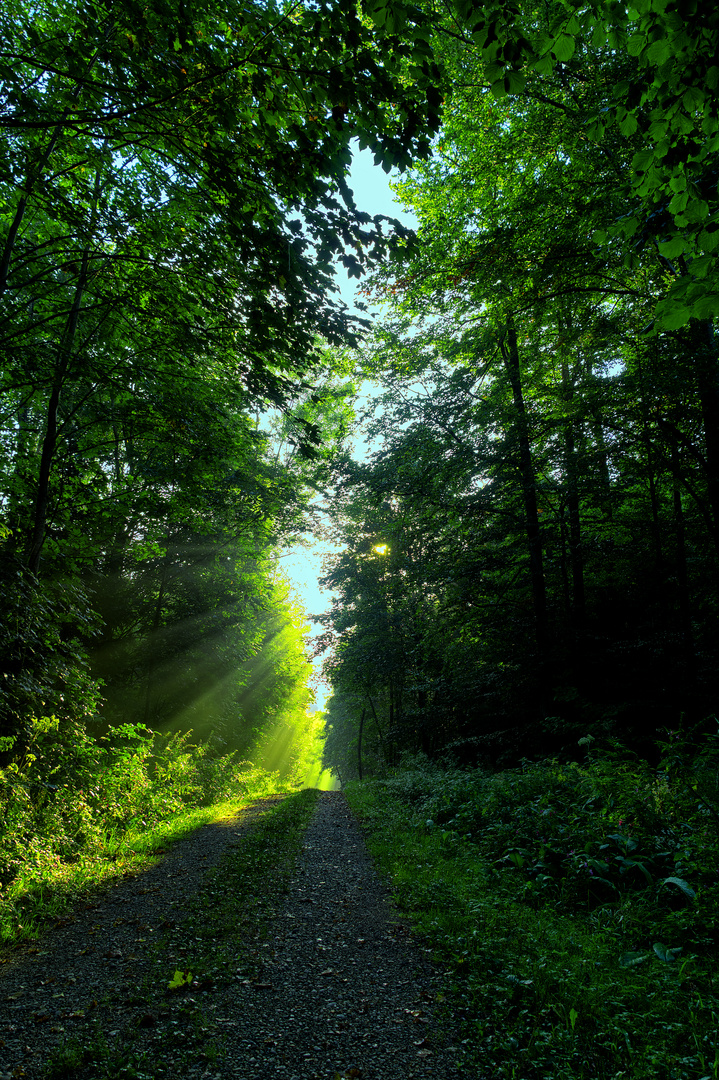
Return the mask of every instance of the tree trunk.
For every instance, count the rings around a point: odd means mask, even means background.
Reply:
[[[360,721],[358,740],[358,777],[361,782],[363,778],[362,755],[362,741],[364,724],[367,708],[363,708]]]
[[[718,550],[719,524],[719,360],[713,326],[709,320],[698,324],[697,375],[705,439],[707,488],[714,524],[714,540]]]
[[[572,613],[575,630],[580,634],[584,631],[586,618],[585,590],[580,510],[576,455],[575,424],[574,418],[570,415],[565,418],[564,429],[564,446],[565,468],[567,483],[567,502],[569,521],[569,541],[570,561],[572,572],[572,590],[573,598]],[[563,360],[562,367],[562,385],[564,399],[569,412],[574,394],[574,385],[570,376],[568,364]]]
[[[89,250],[86,246],[83,253],[79,277],[72,305],[58,351],[55,371],[47,408],[45,430],[42,447],[28,559],[28,568],[34,575],[38,572],[42,548],[45,541],[51,472],[58,438],[58,412],[61,394],[71,364],[72,354],[88,272]]]
[[[533,600],[536,640],[541,663],[545,661],[547,652],[548,632],[546,589],[543,565],[542,545],[536,491],[536,481],[532,457],[528,423],[522,387],[520,363],[516,330],[511,314],[506,324],[505,335],[499,339],[499,345],[512,390],[515,413],[515,434],[524,510],[525,526],[529,552],[530,572]]]
[[[673,501],[676,544],[676,569],[678,589],[678,602],[682,642],[682,649],[684,656],[684,670],[685,682],[691,682],[694,664],[694,647],[691,623],[691,608],[688,578],[684,520],[681,493],[678,441],[675,436],[672,441],[671,451],[672,457]]]
[[[151,699],[155,666],[155,651],[157,647],[158,630],[160,626],[163,607],[167,575],[167,555],[163,560],[161,576],[151,631],[148,642],[149,648],[148,666],[143,717],[143,723],[149,727]]]

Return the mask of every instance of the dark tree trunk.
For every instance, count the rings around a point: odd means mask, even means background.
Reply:
[[[362,744],[364,723],[367,709],[363,708],[360,721],[358,740],[358,777],[361,782],[363,778],[362,753]]]
[[[149,637],[149,654],[143,719],[143,723],[149,726],[151,702],[154,674],[156,663],[156,651],[158,644],[158,634],[163,610],[167,575],[167,555],[163,561],[157,600],[155,606],[151,633]]]
[[[83,254],[79,276],[72,305],[58,351],[55,371],[46,413],[45,433],[42,446],[32,527],[28,557],[28,567],[34,575],[38,572],[42,548],[45,540],[51,475],[58,437],[58,412],[61,394],[71,363],[73,350],[88,273],[89,249],[85,248]]]
[[[575,421],[571,414],[571,405],[574,394],[574,387],[567,363],[562,363],[562,376],[563,396],[569,413],[564,422],[564,452],[567,489],[567,504],[569,520],[569,541],[570,561],[572,572],[572,592],[573,598],[572,613],[575,630],[580,634],[584,632],[586,616],[584,569],[581,530],[580,505],[576,454]]]
[[[698,324],[696,365],[705,441],[707,490],[714,524],[714,540],[719,549],[718,539],[719,535],[719,360],[713,326],[709,320]]]
[[[541,663],[546,660],[548,640],[548,627],[546,589],[543,565],[542,543],[539,520],[535,476],[532,457],[527,415],[523,394],[517,337],[513,319],[509,317],[506,327],[505,336],[499,339],[499,345],[512,391],[515,414],[515,437],[524,509],[525,527],[529,552],[530,573],[534,608],[536,640]]]
[[[678,591],[678,602],[683,653],[685,682],[691,682],[694,665],[694,647],[691,623],[691,605],[689,589],[684,520],[679,476],[681,467],[679,459],[678,442],[674,437],[671,448],[672,458],[673,500],[676,547],[676,568]]]

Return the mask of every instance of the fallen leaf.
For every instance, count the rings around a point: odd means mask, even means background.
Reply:
[[[190,984],[192,980],[192,974],[190,971],[184,972],[180,969],[176,969],[172,980],[168,982],[168,990],[175,990]]]

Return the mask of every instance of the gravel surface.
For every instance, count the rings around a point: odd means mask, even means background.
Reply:
[[[234,821],[204,827],[172,848],[157,867],[120,883],[45,936],[35,953],[27,950],[0,970],[0,1076],[41,1078],[52,1046],[74,1035],[82,1039],[92,1026],[107,1038],[150,1049],[163,1075],[225,1080],[400,1080],[447,1080],[458,1076],[459,1050],[431,1016],[439,975],[391,908],[343,794],[322,792],[306,836],[299,864],[267,937],[252,944],[260,966],[249,979],[241,967],[218,985],[181,1001],[178,995],[148,1012],[148,1004],[132,993],[151,977],[156,958],[146,952],[155,938],[171,937],[173,925],[181,923],[185,902],[201,888],[203,876],[273,800],[262,800]],[[212,1035],[220,1055],[202,1055],[173,1070],[183,1019],[199,997],[204,1031]],[[97,1066],[87,1066],[72,1075],[89,1079],[106,1075]]]
[[[439,977],[389,906],[358,827],[341,792],[323,792],[306,835],[302,857],[271,941],[266,944],[260,979],[262,990],[247,984],[239,986],[227,1003],[227,1059],[214,1075],[249,1080],[333,1080],[336,1074],[368,1080],[402,1080],[457,1077],[457,1050],[443,1044],[430,1015]]]

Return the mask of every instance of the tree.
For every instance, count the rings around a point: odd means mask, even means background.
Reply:
[[[284,410],[328,343],[352,340],[358,325],[333,298],[333,258],[355,275],[396,241],[383,222],[358,213],[346,181],[352,139],[369,146],[386,168],[425,153],[438,116],[437,72],[422,11],[405,7],[402,40],[360,17],[354,4],[206,4],[153,0],[150,5],[91,0],[77,8],[50,0],[31,7],[14,0],[0,14],[0,193],[0,343],[5,359],[0,387],[3,550],[39,601],[53,578],[81,580],[104,616],[100,667],[116,704],[129,683],[144,717],[164,714],[156,692],[161,666],[183,656],[215,676],[225,661],[209,660],[213,625],[225,623],[222,650],[253,656],[275,611],[270,567],[276,544],[297,529],[305,496],[302,475],[277,468],[258,429],[256,412],[270,403]],[[314,423],[297,419],[303,453],[317,441]]]
[[[419,242],[372,281],[371,294],[389,303],[391,312],[361,361],[386,387],[373,430],[381,445],[357,483],[416,523],[423,522],[428,568],[420,575],[403,566],[403,596],[415,589],[432,606],[414,649],[430,693],[431,749],[490,756],[553,749],[586,733],[611,730],[639,742],[687,708],[698,718],[710,707],[716,681],[698,655],[717,656],[717,627],[700,613],[717,577],[713,541],[714,355],[700,323],[672,331],[686,320],[667,281],[663,248],[649,241],[651,210],[641,206],[630,229],[621,231],[636,174],[637,140],[622,128],[624,113],[611,97],[612,86],[635,73],[635,59],[582,36],[564,11],[554,23],[525,7],[513,26],[489,4],[474,24],[440,22],[436,40],[453,85],[434,155],[397,186],[402,200],[420,217]],[[586,120],[603,110],[618,122],[593,133]],[[352,634],[361,640],[373,617],[356,609]],[[366,527],[354,512],[343,527],[351,538]],[[615,238],[602,247],[597,233]]]

